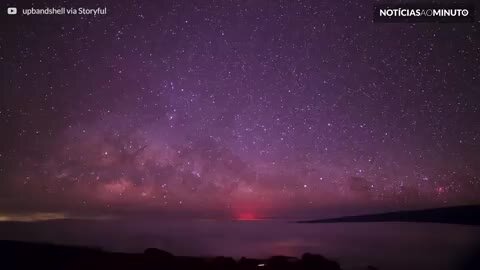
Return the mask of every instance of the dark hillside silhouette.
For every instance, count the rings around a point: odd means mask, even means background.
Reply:
[[[441,223],[451,224],[474,225],[480,225],[480,205],[469,205],[467,206],[460,206],[429,209],[422,210],[404,211],[392,212],[376,214],[352,216],[349,216],[334,218],[313,220],[299,221],[299,223],[330,223],[353,222],[418,222]]]

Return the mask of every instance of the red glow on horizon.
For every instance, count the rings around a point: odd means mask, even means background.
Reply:
[[[242,221],[252,221],[257,220],[256,216],[254,216],[256,215],[250,212],[246,212],[244,213],[240,213],[236,218],[237,220]]]

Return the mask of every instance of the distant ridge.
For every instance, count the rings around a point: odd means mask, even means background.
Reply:
[[[399,211],[365,215],[349,216],[334,218],[311,220],[297,221],[297,223],[332,223],[355,222],[417,222],[440,223],[452,224],[473,225],[480,225],[480,205],[466,205],[464,206],[459,206],[427,209],[423,210]]]

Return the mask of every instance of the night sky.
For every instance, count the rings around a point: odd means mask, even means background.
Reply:
[[[0,212],[3,216],[27,214],[38,217],[52,215],[82,216],[125,215],[147,213],[159,216],[172,216],[253,219],[265,217],[320,216],[324,213],[365,212],[381,209],[406,209],[480,202],[480,24],[391,23],[372,23],[372,6],[355,2],[323,1],[250,1],[106,1],[85,7],[107,7],[107,15],[8,16],[4,10],[1,15],[0,184]],[[79,7],[83,6],[70,1],[56,6]],[[34,6],[39,8],[55,6],[38,1]],[[17,4],[17,8],[31,8],[31,4]]]

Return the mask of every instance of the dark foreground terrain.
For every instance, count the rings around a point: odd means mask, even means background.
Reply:
[[[328,270],[341,270],[339,264],[320,255],[306,253],[300,258],[276,256],[263,260],[242,258],[238,260],[228,257],[207,258],[175,256],[165,251],[151,248],[139,254],[105,252],[99,249],[38,243],[32,243],[12,241],[0,241],[1,269],[116,269],[193,269],[219,269],[305,269]],[[373,266],[366,269],[375,269]]]

